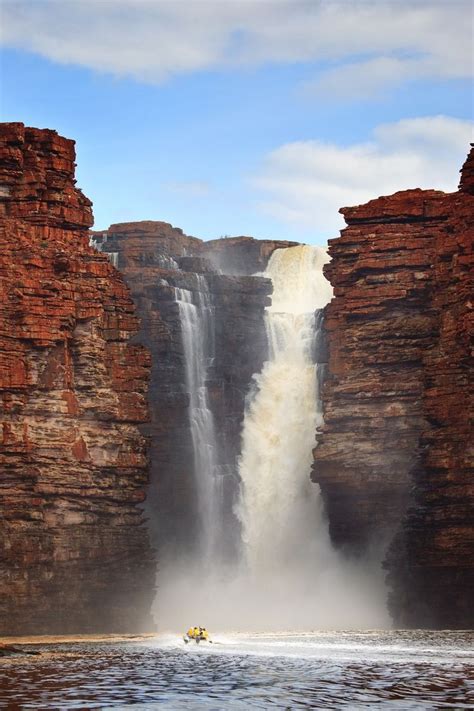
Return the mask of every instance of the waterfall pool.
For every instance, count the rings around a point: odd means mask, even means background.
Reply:
[[[363,709],[375,707],[392,709],[474,708],[474,632],[451,631],[353,631],[339,632],[236,634],[215,634],[213,645],[185,645],[178,635],[165,635],[134,641],[86,641],[30,644],[42,655],[0,658],[0,709],[155,709],[220,711],[224,709]]]

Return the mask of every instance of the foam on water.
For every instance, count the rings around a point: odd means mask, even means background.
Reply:
[[[214,645],[186,645],[177,635],[161,635],[154,640],[109,644],[95,642],[70,644],[36,645],[41,656],[0,659],[0,697],[6,708],[39,709],[51,708],[72,709],[160,709],[212,711],[250,709],[367,709],[375,704],[385,709],[471,708],[474,691],[473,632],[381,631],[373,630],[368,632],[334,632],[251,634],[228,633],[216,636]]]

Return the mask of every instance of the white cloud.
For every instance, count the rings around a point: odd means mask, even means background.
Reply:
[[[377,94],[385,92],[408,80],[421,79],[424,74],[428,79],[431,73],[426,69],[427,60],[409,60],[383,56],[360,62],[355,62],[326,71],[320,78],[302,83],[301,87],[306,95],[312,95],[322,97],[333,97],[339,99],[365,99]]]
[[[176,73],[278,62],[329,62],[330,66],[305,87],[307,91],[331,95],[365,96],[385,86],[410,79],[467,77],[471,72],[472,31],[468,20],[473,9],[469,0],[237,0],[2,0],[2,41],[4,45],[26,49],[62,63],[71,63],[120,76],[131,76],[141,81],[158,82]]]
[[[252,180],[252,185],[264,194],[258,207],[274,218],[329,237],[334,236],[344,223],[338,212],[340,207],[360,204],[379,196],[410,188],[434,188],[452,192],[457,188],[460,167],[466,156],[473,133],[473,123],[445,116],[435,116],[403,120],[378,126],[374,131],[372,141],[344,147],[314,140],[289,143],[278,148],[267,155],[259,175]]]

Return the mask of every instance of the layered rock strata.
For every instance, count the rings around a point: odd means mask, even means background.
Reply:
[[[427,190],[403,191],[358,207],[341,209],[348,225],[339,238],[330,241],[331,262],[325,270],[334,287],[335,297],[326,310],[326,327],[329,345],[328,379],[324,391],[324,423],[315,452],[314,480],[320,484],[328,512],[331,536],[338,545],[357,551],[365,550],[373,542],[385,545],[399,529],[386,559],[392,591],[390,606],[397,625],[472,628],[473,570],[474,553],[472,459],[472,431],[469,419],[472,406],[472,386],[469,338],[472,333],[473,153],[462,171],[461,191],[451,194]]]
[[[183,289],[191,293],[193,302],[199,303],[199,290],[208,289],[213,312],[213,357],[207,384],[210,406],[214,416],[218,446],[216,454],[218,476],[222,477],[222,488],[225,505],[225,548],[230,558],[237,538],[238,524],[233,512],[233,505],[238,488],[237,460],[240,450],[240,437],[246,397],[254,374],[260,371],[267,349],[263,316],[271,291],[271,281],[252,274],[263,271],[273,251],[294,244],[289,242],[261,241],[249,237],[231,238],[205,242],[188,235],[164,222],[138,222],[112,225],[107,231],[92,233],[93,242],[109,254],[123,273],[132,293],[142,324],[140,339],[151,350],[153,361],[149,398],[151,417],[148,433],[150,438],[152,469],[149,508],[150,525],[164,555],[192,549],[192,542],[199,538],[195,508],[197,496],[189,413],[190,397],[187,389],[185,356],[176,289]]]
[[[474,324],[473,296],[474,292],[474,148],[463,168],[459,193],[445,196],[440,212],[445,221],[441,226],[436,240],[432,264],[431,307],[437,316],[437,332],[432,346],[424,352],[423,407],[426,423],[420,438],[421,456],[412,473],[414,488],[412,502],[399,533],[391,545],[387,559],[388,579],[391,586],[390,607],[397,623],[404,626],[413,626],[472,629],[474,625],[474,497],[473,365],[472,351]]]
[[[123,279],[106,258],[89,246],[88,229],[92,222],[91,202],[74,186],[74,143],[53,131],[33,129],[17,123],[0,126],[0,394],[1,418],[0,481],[0,634],[65,633],[139,630],[150,626],[149,611],[154,585],[154,567],[141,507],[148,478],[145,440],[137,427],[147,419],[146,393],[151,359],[145,348],[130,341],[139,329],[133,303]]]

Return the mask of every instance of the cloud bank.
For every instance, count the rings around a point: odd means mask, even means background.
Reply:
[[[413,79],[448,79],[468,77],[472,72],[471,51],[472,35],[469,18],[473,8],[469,0],[320,0],[1,0],[2,45],[32,51],[59,63],[72,64],[145,82],[160,82],[175,74],[281,63],[320,63],[316,78],[306,83],[303,90],[311,94],[364,98],[385,88]]]
[[[263,195],[258,207],[265,213],[275,219],[327,237],[335,236],[344,223],[337,210],[341,207],[360,204],[381,195],[387,195],[399,190],[418,187],[455,191],[459,180],[459,168],[465,159],[473,133],[473,124],[469,121],[443,116],[437,116],[403,120],[378,126],[374,131],[371,141],[343,147],[335,144],[313,140],[294,142],[283,145],[267,155],[260,172],[251,182]]]

